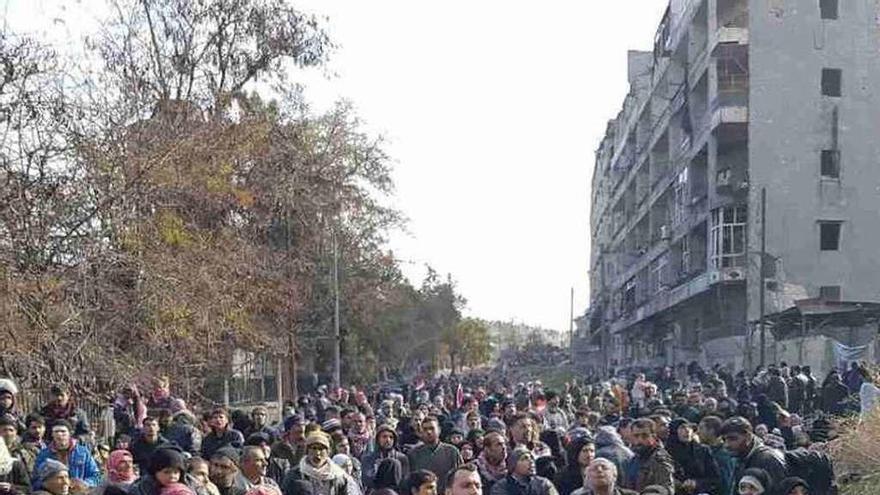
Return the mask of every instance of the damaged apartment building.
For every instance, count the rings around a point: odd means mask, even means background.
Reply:
[[[579,363],[596,368],[673,365],[695,361],[707,367],[719,362],[737,369],[759,364],[761,315],[766,313],[765,361],[811,362],[818,371],[836,365],[841,353],[866,359],[874,358],[880,293],[880,75],[880,0],[672,0],[657,32],[653,51],[628,53],[629,94],[597,150],[592,182],[590,308],[579,320],[574,349]]]

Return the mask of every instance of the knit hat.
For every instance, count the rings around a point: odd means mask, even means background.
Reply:
[[[507,464],[508,472],[512,473],[515,471],[517,463],[524,457],[532,455],[530,451],[526,449],[521,447],[516,447],[510,454],[507,459]]]
[[[240,454],[238,450],[230,446],[225,446],[218,449],[211,455],[211,459],[222,458],[226,458],[230,460],[237,466],[240,464]]]
[[[155,451],[150,457],[148,469],[149,474],[154,475],[160,471],[167,468],[177,468],[183,473],[186,471],[185,466],[185,460],[183,455],[177,448],[163,447]]]
[[[270,437],[267,433],[263,432],[256,432],[247,437],[245,444],[247,446],[260,446],[263,444],[271,445],[272,441]]]
[[[299,426],[305,424],[305,420],[303,416],[297,415],[292,415],[284,420],[284,430],[289,431],[296,426]]]
[[[14,396],[18,394],[18,389],[16,385],[12,380],[8,379],[0,379],[0,394],[8,393]]]
[[[63,472],[69,472],[67,466],[60,462],[53,459],[47,459],[40,467],[37,471],[36,479],[38,480],[40,485],[42,485],[47,481]]]
[[[658,485],[652,485],[643,489],[640,495],[672,495],[666,487]]]
[[[769,474],[765,470],[757,468],[749,468],[744,471],[742,476],[739,481],[739,483],[745,482],[753,485],[759,489],[761,494],[766,493],[770,485],[770,479]]]
[[[799,486],[805,488],[809,492],[810,488],[809,484],[804,480],[800,478],[792,477],[784,479],[780,482],[779,487],[778,493],[781,495],[788,495],[794,488]]]
[[[307,448],[312,446],[316,444],[321,445],[328,449],[332,448],[331,447],[330,437],[326,434],[321,432],[313,432],[307,436],[305,442]]]
[[[321,427],[324,432],[329,434],[338,429],[342,429],[342,425],[339,419],[334,418],[324,421],[321,425]]]

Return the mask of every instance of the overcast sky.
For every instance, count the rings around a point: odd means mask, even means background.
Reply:
[[[454,277],[468,302],[468,314],[490,319],[509,319],[561,330],[568,329],[570,288],[574,286],[576,314],[588,306],[589,184],[595,151],[609,119],[617,115],[626,92],[626,50],[651,49],[655,31],[668,0],[545,0],[541,1],[451,0],[432,2],[413,0],[291,0],[301,9],[328,16],[331,35],[340,46],[328,66],[332,79],[317,71],[299,76],[316,109],[326,108],[339,98],[351,99],[371,131],[385,135],[396,164],[396,205],[410,220],[408,234],[393,235],[390,244],[398,258],[406,259],[405,271],[418,284],[426,263]],[[36,26],[56,37],[72,29],[52,20],[99,16],[100,0],[0,0],[9,27]]]

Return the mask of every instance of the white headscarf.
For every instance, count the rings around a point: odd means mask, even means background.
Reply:
[[[4,439],[0,436],[0,476],[5,476],[9,474],[12,470],[14,463],[16,459],[12,457],[7,447]]]

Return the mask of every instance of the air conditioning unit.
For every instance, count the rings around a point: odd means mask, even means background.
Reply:
[[[662,240],[666,241],[671,239],[671,234],[668,225],[664,225],[660,227],[660,234],[661,240]]]
[[[731,184],[731,169],[725,169],[718,172],[717,177],[716,183],[718,187],[729,187]]]

